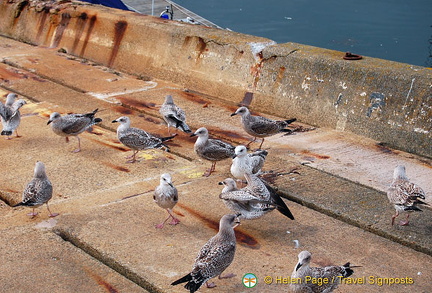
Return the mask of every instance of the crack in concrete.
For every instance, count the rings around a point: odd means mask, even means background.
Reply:
[[[152,293],[165,293],[161,289],[144,278],[137,273],[126,267],[112,258],[105,255],[95,248],[86,243],[82,241],[76,236],[72,232],[65,230],[61,228],[54,228],[53,232],[63,239],[65,241],[70,243],[85,253],[89,255],[97,260],[101,263],[115,271],[127,279],[131,281],[139,286],[144,289]]]

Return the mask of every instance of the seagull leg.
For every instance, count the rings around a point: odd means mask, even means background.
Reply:
[[[255,138],[247,144],[246,147],[247,148],[249,149],[249,145],[254,142],[256,141],[257,137],[253,137]]]
[[[394,221],[395,219],[399,214],[398,210],[397,212],[396,210],[396,214],[392,216],[392,223],[391,221],[393,227],[394,224]]]
[[[167,209],[167,210],[170,215],[171,218],[172,216],[172,221],[168,224],[172,225],[176,225],[180,223],[180,220],[174,216],[171,210],[169,209]]]
[[[49,214],[49,217],[55,217],[59,215],[59,213],[52,213],[49,208],[48,203],[49,202],[46,203]]]
[[[78,148],[71,152],[76,153],[81,151],[80,144],[80,140],[79,136],[76,136],[78,140]]]
[[[262,138],[262,141],[259,148],[260,150],[262,146],[265,138]]]
[[[209,168],[211,169],[206,170],[206,174],[205,172],[203,176],[208,177],[209,177],[212,172],[215,171],[215,166],[217,162],[218,161],[215,161],[211,164],[213,165]]]
[[[27,215],[31,217],[32,218],[33,218],[39,214],[36,212],[35,213],[35,209],[34,207],[32,213],[28,213]]]
[[[133,159],[126,162],[127,163],[132,163],[136,162],[136,155],[138,152],[138,150],[134,150],[133,153],[133,155],[129,158],[131,158]]]
[[[212,281],[211,283],[206,282],[206,287],[209,288],[213,288],[217,287],[216,284],[215,285]]]
[[[65,139],[66,143],[69,143],[69,137],[66,136]]]
[[[164,225],[166,222],[171,216],[170,214],[164,221],[160,224],[155,225],[155,228],[160,229],[161,229],[165,226]]]
[[[405,221],[400,221],[399,225],[404,226],[410,225],[409,224],[409,218],[410,214],[408,213]]]
[[[19,135],[17,131],[18,130],[15,130],[15,134],[16,138],[18,138],[23,137]]]

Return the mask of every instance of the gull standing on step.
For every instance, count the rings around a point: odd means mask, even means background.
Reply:
[[[80,139],[78,135],[90,128],[97,123],[99,123],[103,120],[99,118],[95,118],[95,115],[99,109],[95,109],[93,112],[84,114],[68,114],[62,117],[57,111],[51,114],[47,125],[51,124],[51,128],[56,135],[62,136],[66,138],[66,142],[69,142],[69,136],[75,136],[78,140],[78,148],[71,152],[81,152]]]
[[[268,153],[266,150],[259,150],[249,154],[247,152],[247,148],[242,145],[235,147],[235,154],[233,157],[232,164],[230,170],[232,175],[237,179],[244,180],[244,174],[246,173],[255,174],[259,174],[264,164],[266,157]]]
[[[225,185],[219,197],[219,198],[223,200],[224,204],[231,210],[241,219],[248,219],[246,220],[256,219],[261,217],[272,210],[276,209],[281,213],[292,220],[294,220],[294,217],[289,209],[273,188],[272,188],[256,175],[254,174],[245,173],[245,177],[247,182],[247,186],[241,189],[238,189],[233,179],[228,178],[218,184]]]
[[[178,200],[178,193],[177,189],[173,185],[171,176],[167,173],[163,173],[160,178],[160,185],[156,187],[153,198],[157,205],[164,209],[166,209],[169,215],[165,220],[165,221],[160,224],[156,225],[156,228],[161,229],[165,226],[164,225],[169,218],[172,218],[172,221],[168,224],[173,225],[177,225],[181,221],[175,217],[172,210],[175,205],[177,204]]]
[[[22,106],[26,104],[26,101],[22,99],[15,101],[18,96],[14,93],[9,93],[6,100],[5,104],[0,102],[0,115],[3,128],[0,135],[5,135],[8,137],[5,139],[11,139],[10,137],[14,131],[17,138],[21,136],[18,135],[17,129],[20,123],[21,119],[20,111],[19,110]]]
[[[191,131],[189,127],[185,122],[186,118],[185,112],[179,107],[175,104],[171,95],[167,95],[164,102],[159,111],[166,123],[167,123],[169,136],[171,135],[170,130],[171,125],[177,129],[179,128],[186,133],[190,133]]]
[[[45,166],[42,162],[38,161],[35,166],[33,179],[28,183],[22,195],[22,201],[12,207],[25,206],[32,207],[34,212],[27,214],[33,218],[38,214],[34,210],[38,207],[46,203],[50,218],[59,215],[58,213],[52,213],[49,208],[48,202],[52,197],[53,187],[46,174]]]
[[[204,176],[208,177],[215,170],[216,162],[233,157],[235,153],[234,152],[235,147],[230,144],[217,139],[210,139],[207,128],[201,127],[193,134],[190,136],[199,136],[194,145],[194,149],[197,154],[202,158],[206,160],[212,161],[212,165],[210,169],[207,170]]]
[[[299,293],[329,293],[336,289],[341,279],[351,276],[354,272],[352,268],[359,266],[350,266],[349,262],[342,266],[313,267],[310,267],[311,253],[307,251],[301,251],[298,256],[298,262],[293,271],[291,278],[293,280],[299,280],[299,282],[292,282],[290,285],[292,292]],[[308,281],[304,278],[314,278],[314,280],[328,280],[328,282],[320,284],[316,282]]]
[[[165,148],[166,151],[169,151],[169,147],[162,142],[172,139],[174,136],[160,138],[152,135],[143,130],[138,128],[130,127],[131,122],[129,117],[125,116],[121,117],[111,122],[114,123],[119,122],[120,124],[117,129],[117,136],[120,142],[133,150],[133,154],[127,158],[132,158],[126,163],[132,163],[136,162],[136,154],[141,150],[156,148]]]
[[[186,282],[188,282],[184,287],[192,293],[198,290],[204,282],[209,289],[217,286],[213,283],[207,283],[207,281],[219,275],[219,279],[224,278],[230,278],[236,275],[230,274],[222,277],[221,275],[232,262],[234,258],[236,247],[236,237],[234,232],[234,228],[239,225],[239,219],[234,215],[225,215],[220,219],[219,232],[208,241],[201,249],[195,260],[195,263],[191,272],[185,276],[174,282],[170,285],[175,285]]]
[[[399,165],[394,169],[393,180],[390,186],[387,191],[387,196],[390,202],[395,206],[396,214],[392,216],[392,226],[396,218],[400,212],[405,212],[407,213],[405,221],[401,221],[400,225],[404,226],[409,224],[409,216],[411,212],[416,211],[423,211],[416,206],[419,204],[428,205],[427,203],[420,200],[421,199],[425,199],[425,193],[422,188],[415,184],[410,182],[410,181],[406,175],[405,166]]]
[[[295,118],[291,119],[282,121],[278,121],[267,118],[260,116],[255,116],[251,115],[249,109],[243,106],[237,109],[236,112],[232,113],[231,116],[237,115],[241,115],[241,120],[243,128],[248,134],[254,136],[254,140],[248,143],[247,147],[259,137],[263,139],[259,148],[260,150],[264,141],[265,137],[271,136],[281,132],[293,132],[289,129],[285,129],[288,125],[297,120]]]

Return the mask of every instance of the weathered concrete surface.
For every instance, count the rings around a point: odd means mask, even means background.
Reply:
[[[142,293],[147,291],[114,271],[62,239],[44,227],[55,226],[57,220],[53,219],[46,222],[8,229],[2,229],[0,238],[1,256],[0,268],[1,272],[0,279],[0,287],[2,292],[122,292],[131,292]],[[4,214],[4,207],[2,207],[0,214]]]
[[[389,146],[432,158],[431,134],[432,116],[431,98],[432,94],[432,73],[429,69],[367,57],[359,61],[347,61],[342,59],[344,53],[291,43],[277,44],[267,39],[161,19],[87,4],[32,1],[2,1],[0,12],[0,33],[32,44],[64,49],[69,53],[145,78],[149,76],[171,81],[188,88],[235,103],[241,102],[246,92],[253,92],[253,99],[245,102],[255,109],[282,117],[296,116],[300,121],[312,125],[356,133],[384,143]]]
[[[96,273],[120,292],[135,292],[135,285],[124,280],[123,276],[146,290],[153,292],[186,292],[180,285],[173,288],[168,284],[190,270],[197,251],[215,233],[218,220],[227,210],[217,197],[221,189],[217,182],[229,176],[229,161],[218,163],[214,174],[208,178],[201,177],[209,163],[200,161],[193,152],[194,139],[181,133],[170,143],[172,153],[156,150],[140,152],[141,163],[126,164],[127,149],[117,142],[112,120],[122,115],[131,116],[133,125],[161,135],[168,133],[157,110],[165,95],[172,94],[179,105],[185,109],[192,130],[206,125],[212,134],[237,144],[246,142],[249,138],[241,128],[238,117],[229,117],[236,105],[192,91],[185,92],[181,85],[156,79],[141,80],[121,72],[116,72],[47,48],[35,47],[0,37],[0,96],[3,102],[7,91],[14,91],[25,97],[29,103],[22,108],[23,118],[20,133],[24,137],[8,141],[0,138],[2,173],[0,177],[0,197],[11,206],[20,200],[22,190],[31,177],[35,161],[42,160],[46,164],[48,174],[54,186],[54,196],[50,204],[51,210],[62,214],[48,223],[46,207],[39,208],[40,216],[32,220],[26,216],[28,209],[0,205],[2,248],[0,258],[10,260],[1,264],[1,269],[12,273],[15,266],[41,259],[47,260],[54,252],[68,250],[71,258],[86,267],[97,266]],[[297,131],[295,135],[270,137],[263,145],[270,153],[264,170],[286,172],[293,170],[297,172],[273,178],[274,184],[289,198],[302,204],[286,201],[297,219],[292,222],[276,212],[254,221],[244,221],[238,229],[238,249],[234,262],[227,271],[238,275],[232,280],[216,280],[218,292],[278,292],[287,290],[287,285],[264,285],[264,276],[289,276],[302,249],[310,250],[314,256],[313,265],[340,264],[350,261],[363,267],[356,269],[354,277],[366,277],[366,285],[341,285],[339,292],[430,292],[432,255],[431,232],[432,214],[430,209],[412,216],[409,227],[390,227],[390,218],[394,211],[383,192],[391,180],[392,170],[396,164],[406,164],[409,177],[426,189],[429,202],[431,194],[431,165],[428,159],[377,145],[376,141],[323,128],[305,132]],[[73,137],[68,145],[45,124],[51,112],[87,112],[99,107],[103,122],[90,133],[82,133],[82,153],[70,153],[77,144]],[[152,193],[162,172],[170,172],[180,192],[180,203],[175,208],[182,222],[177,227],[167,226],[161,232],[153,226],[163,220],[167,214],[152,202]],[[84,281],[82,292],[97,292],[97,283],[79,266],[71,268],[62,263],[61,272],[66,270]],[[390,278],[413,278],[414,285],[379,285],[367,283],[369,275]],[[253,289],[245,289],[241,283],[241,276],[250,272],[257,274],[259,285]],[[12,282],[13,276],[6,278],[6,285],[18,292],[34,291],[34,284]],[[67,288],[48,281],[43,291],[69,292]],[[45,267],[33,283],[44,284],[46,272]],[[34,267],[21,266],[21,274],[30,275]],[[29,248],[27,254],[14,250],[14,246]],[[312,128],[306,124],[294,123],[294,127]],[[295,250],[293,240],[298,240],[301,246]],[[35,244],[27,243],[26,231]],[[34,226],[45,226],[46,230],[38,230]],[[92,255],[99,263],[84,254]],[[65,283],[73,285],[69,278]]]

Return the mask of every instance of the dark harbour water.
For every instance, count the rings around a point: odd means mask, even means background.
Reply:
[[[265,1],[253,0],[173,0],[178,4],[215,23],[224,28],[228,28],[234,31],[268,38],[278,43],[293,42],[346,52],[347,51],[357,54],[428,67],[432,67],[432,0],[343,0],[269,0]]]

